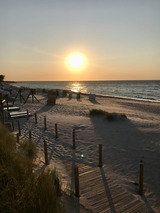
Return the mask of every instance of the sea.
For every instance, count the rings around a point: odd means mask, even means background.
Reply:
[[[87,94],[93,94],[105,96],[122,98],[127,99],[132,99],[141,101],[158,102],[160,103],[160,80],[152,80],[144,81],[146,80],[142,81],[19,81],[14,83],[15,86],[20,87],[25,87],[29,88],[38,89],[38,88],[52,90],[56,89],[65,90],[70,90],[75,92],[79,92]]]

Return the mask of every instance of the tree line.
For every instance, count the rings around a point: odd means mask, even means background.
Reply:
[[[5,75],[2,75],[1,73],[0,78],[0,82],[4,81]]]
[[[6,76],[1,74],[0,77],[0,82],[3,82],[5,77]]]

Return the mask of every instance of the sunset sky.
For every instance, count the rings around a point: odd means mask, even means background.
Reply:
[[[4,74],[6,80],[25,81],[57,81],[80,80],[160,80],[160,0],[0,0],[0,74]],[[68,62],[68,58],[73,53],[77,53],[81,55],[85,62],[80,69],[74,69]]]

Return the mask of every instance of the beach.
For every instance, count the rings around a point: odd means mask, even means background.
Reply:
[[[56,169],[60,177],[63,191],[67,193],[74,193],[73,180],[70,175],[67,164],[77,165],[82,164],[89,167],[97,168],[98,162],[98,150],[99,144],[102,144],[103,153],[102,158],[104,175],[123,189],[129,194],[133,195],[134,199],[141,200],[146,204],[150,212],[160,212],[160,166],[159,162],[160,156],[160,123],[159,121],[160,107],[159,103],[146,102],[126,99],[115,98],[96,96],[95,101],[90,101],[88,95],[81,95],[80,99],[76,99],[76,94],[73,94],[72,98],[67,97],[57,97],[55,105],[47,105],[47,93],[38,93],[36,96],[40,102],[34,100],[34,104],[30,97],[26,104],[20,103],[19,99],[16,100],[14,105],[20,107],[20,111],[28,109],[32,115],[28,121],[26,117],[20,119],[21,129],[22,135],[19,140],[28,138],[29,130],[31,130],[32,138],[38,149],[37,163],[39,168],[44,167],[45,163],[43,150],[44,140],[47,142],[49,163],[47,167]],[[90,116],[89,113],[93,109],[100,109],[107,112],[122,113],[126,115],[128,119],[122,120],[108,121],[100,116]],[[139,164],[142,159],[144,166],[144,193],[143,200],[138,193],[139,169]],[[82,191],[80,199],[80,203],[89,210],[93,210]],[[75,131],[75,142],[76,150],[72,149],[72,140],[73,128]],[[58,138],[55,137],[55,124],[57,124],[58,130]],[[15,130],[15,135],[17,131],[17,119],[15,119]],[[35,124],[34,113],[37,113],[37,124]],[[44,128],[44,116],[46,116],[46,131]],[[85,208],[80,208],[79,212],[86,212]],[[80,183],[80,192],[81,190],[81,181]]]

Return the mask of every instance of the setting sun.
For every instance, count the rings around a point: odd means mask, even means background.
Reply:
[[[71,68],[75,69],[79,69],[83,67],[85,62],[85,61],[84,57],[80,54],[79,53],[75,53],[71,55],[68,59],[68,63]]]

